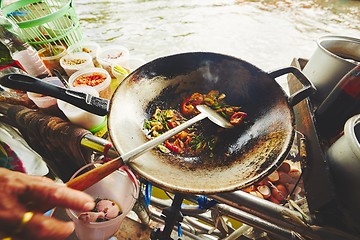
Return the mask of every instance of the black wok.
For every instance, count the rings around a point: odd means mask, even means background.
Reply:
[[[142,66],[129,75],[116,90],[109,104],[106,100],[97,98],[52,86],[50,90],[29,79],[32,83],[26,85],[18,75],[14,74],[7,75],[0,80],[4,86],[51,95],[98,114],[108,114],[108,127],[112,143],[120,154],[124,154],[148,141],[143,130],[144,120],[150,118],[157,106],[164,108],[178,108],[183,99],[195,92],[206,93],[211,90],[216,90],[226,94],[226,100],[229,104],[242,107],[242,111],[248,112],[248,123],[235,129],[223,131],[219,136],[220,141],[216,146],[213,157],[204,154],[196,157],[188,157],[164,154],[155,149],[145,153],[129,164],[140,176],[164,189],[176,192],[202,194],[212,194],[220,192],[233,191],[250,185],[264,177],[280,166],[290,150],[295,134],[293,106],[300,101],[315,91],[314,87],[298,69],[290,67],[267,73],[245,61],[232,57],[214,53],[196,52],[173,55],[157,59]],[[289,97],[274,79],[286,73],[292,73],[303,83],[304,88],[297,93]]]

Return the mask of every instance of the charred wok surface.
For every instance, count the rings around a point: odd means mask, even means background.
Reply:
[[[214,149],[212,158],[209,156],[209,152],[204,152],[197,156],[187,156],[187,154],[173,154],[175,153],[165,154],[167,157],[168,164],[174,164],[190,170],[195,171],[198,169],[213,169],[217,167],[230,167],[234,164],[241,164],[238,162],[244,160],[238,156],[242,156],[246,157],[247,152],[257,149],[257,141],[264,142],[264,143],[269,142],[276,145],[284,144],[277,140],[281,138],[281,132],[279,133],[277,128],[268,136],[260,136],[256,140],[251,138],[242,138],[240,143],[238,138],[245,132],[249,130],[254,123],[252,121],[250,115],[250,120],[234,129],[229,130],[218,127],[208,120],[204,121],[197,125],[201,125],[203,132],[209,135],[215,134],[218,139]],[[163,90],[160,95],[150,102],[146,109],[146,113],[150,116],[155,112],[156,108],[165,109],[179,109],[186,93],[178,95],[175,92],[177,88],[167,88]],[[277,157],[279,153],[273,153],[273,156],[268,156],[270,161],[274,161]],[[260,172],[264,170],[261,166],[255,166]],[[176,98],[172,98],[172,101],[168,101],[169,96],[179,96]],[[241,108],[243,111],[248,112],[248,109]],[[160,153],[160,158],[165,153]]]
[[[208,157],[204,154],[196,157],[184,157],[180,155],[165,155],[156,149],[143,155],[131,163],[131,167],[146,179],[153,182],[163,188],[173,191],[189,193],[213,193],[236,190],[249,185],[264,177],[281,164],[290,148],[294,135],[294,121],[292,109],[289,107],[286,96],[274,79],[264,72],[245,61],[222,55],[207,53],[191,53],[171,56],[148,63],[129,76],[120,86],[115,93],[111,107],[110,116],[111,138],[117,149],[122,153],[129,151],[147,140],[142,128],[144,119],[149,119],[157,106],[164,109],[171,108],[178,109],[183,99],[195,92],[205,93],[211,90],[216,90],[226,94],[227,103],[236,106],[242,106],[241,110],[247,112],[249,123],[234,129],[221,131],[213,157]],[[217,127],[203,121],[207,128],[213,130]]]

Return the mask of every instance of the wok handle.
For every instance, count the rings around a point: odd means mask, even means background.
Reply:
[[[42,94],[60,99],[64,101],[72,104],[82,109],[95,114],[103,116],[108,115],[109,100],[96,97],[89,94],[84,93],[59,87],[36,78],[28,75],[13,73],[15,74],[8,74],[0,78],[0,85],[14,89],[37,93]]]
[[[107,155],[107,156],[111,158],[115,158],[119,157],[119,155],[112,145],[112,143],[108,141],[107,140],[96,136],[90,133],[88,134],[86,134],[81,140],[80,144],[83,146],[93,150],[100,153],[104,153],[104,152],[107,147],[107,146],[111,146],[109,150],[108,148]]]
[[[310,96],[316,92],[316,89],[312,82],[297,68],[290,66],[291,67],[282,68],[268,73],[271,77],[276,78],[285,74],[291,73],[303,84],[303,88],[292,94],[288,99],[290,106],[294,106],[295,105],[304,99]]]

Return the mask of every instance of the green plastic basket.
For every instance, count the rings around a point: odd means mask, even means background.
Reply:
[[[3,2],[1,2],[1,10],[4,16],[14,21],[21,29],[25,39],[38,50],[42,48],[47,47],[50,45],[65,45],[66,47],[76,43],[83,39],[83,35],[80,26],[79,20],[74,8],[72,6],[72,0],[20,0],[4,6]]]

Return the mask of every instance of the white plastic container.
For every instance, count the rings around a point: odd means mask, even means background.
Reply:
[[[101,49],[100,46],[100,45],[95,42],[85,41],[69,46],[67,50],[69,54],[79,52],[84,52],[90,54],[93,60],[94,65],[98,64],[97,63],[96,56],[97,52]]]
[[[44,64],[48,70],[52,73],[53,68],[54,69],[56,69],[59,71],[63,74],[65,74],[65,72],[63,68],[61,67],[60,63],[60,59],[67,54],[67,51],[65,47],[61,45],[57,45],[59,46],[53,46],[53,50],[56,51],[56,55],[51,55],[50,50],[48,47],[40,49],[38,52],[38,54]]]
[[[28,97],[35,103],[35,105],[39,107],[40,108],[48,108],[56,105],[57,101],[57,99],[50,96],[46,96],[46,95],[29,92],[27,92]],[[63,85],[61,81],[56,77],[48,77],[41,80],[57,86],[63,87]]]
[[[75,233],[80,240],[107,240],[117,232],[122,222],[126,216],[131,210],[135,203],[138,196],[138,185],[133,183],[126,170],[126,172],[120,169],[114,172],[94,185],[84,191],[95,198],[109,199],[116,202],[122,208],[122,214],[115,218],[104,222],[95,222],[85,223],[78,219],[79,212],[66,209],[68,215],[75,224]]]
[[[103,69],[104,68],[113,77],[111,70],[111,65],[116,64],[121,60],[128,57],[130,54],[129,55],[129,51],[126,47],[119,45],[114,45],[116,46],[111,46],[105,47],[98,51],[96,57],[97,60]]]
[[[79,108],[71,104],[58,99],[57,102],[59,108],[65,115],[69,120],[71,122],[86,129],[92,129],[98,126],[103,124],[106,120],[105,116],[101,116],[94,114],[91,113]],[[72,91],[73,90],[90,94],[98,98],[99,94],[95,89],[95,88],[88,86],[79,86],[77,87],[72,87]]]
[[[128,76],[130,72],[128,70],[117,64],[113,64],[111,67],[112,75],[115,76],[116,80],[117,80],[116,85],[118,85]]]
[[[360,190],[358,184],[360,181],[360,113],[347,120],[344,127],[344,134],[332,144],[326,153],[327,161],[328,159],[330,167],[338,197],[347,209],[349,211],[353,213],[357,216],[360,214]]]
[[[119,61],[117,61],[117,65],[118,65],[124,68],[130,73],[135,70],[139,67],[145,64],[145,61],[141,58],[135,56],[131,56],[132,55],[119,59]]]
[[[19,51],[12,53],[12,57],[13,59],[18,61],[23,68],[29,75],[34,76],[39,76],[44,74],[48,74],[48,71],[44,64],[40,58],[36,50],[30,46],[28,46],[26,50]]]
[[[71,53],[64,56],[60,59],[60,64],[61,66],[65,71],[68,76],[70,76],[77,71],[88,68],[93,68],[94,66],[91,55],[87,53],[81,52],[74,52],[76,53]]]
[[[95,76],[93,75],[102,76],[106,78],[103,82],[96,84],[91,82],[90,80],[87,82],[82,83],[81,85],[90,86],[94,87],[98,92],[100,97],[103,98],[110,99],[111,97],[111,85],[110,87],[111,81],[111,77],[107,71],[101,68],[86,68],[88,69],[83,69],[76,72],[70,76],[69,80],[69,84],[71,87],[75,87],[78,85],[77,82],[80,76],[81,77],[86,77],[90,78],[90,76]]]

